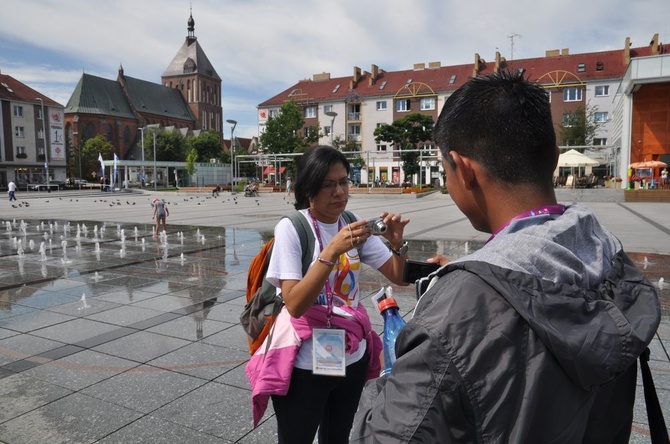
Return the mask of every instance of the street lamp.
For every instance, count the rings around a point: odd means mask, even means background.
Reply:
[[[49,192],[51,191],[50,186],[49,170],[48,161],[48,152],[46,136],[45,117],[43,99],[37,96],[36,100],[39,100],[41,105],[42,128],[43,132],[42,137],[43,141],[43,145],[45,156],[45,167],[46,177],[47,191]]]
[[[237,124],[237,121],[231,119],[227,119],[226,122],[232,125],[231,132],[231,147],[230,151],[231,157],[230,162],[231,160],[231,194],[234,194],[234,169],[233,165],[234,159],[234,131]]]
[[[142,188],[144,183],[145,177],[144,163],[145,159],[144,140],[144,127],[140,127],[139,129],[141,132],[141,140],[142,160],[141,171],[140,184]]]
[[[336,112],[332,111],[329,111],[325,112],[325,115],[329,116],[332,118],[331,121],[330,131],[331,139],[331,146],[333,146],[334,126],[334,122],[335,118],[338,114]]]
[[[76,136],[77,142],[78,163],[79,177],[79,188],[81,191],[82,180],[82,176],[81,153],[81,144],[79,140],[78,132],[78,126],[76,131],[73,132],[73,135]],[[73,118],[73,123],[78,124],[79,117],[80,116],[76,115]],[[74,185],[74,183],[71,184]]]
[[[157,189],[157,181],[156,160],[156,132],[154,131],[152,132],[153,136],[153,169],[154,187],[154,191],[158,190]]]

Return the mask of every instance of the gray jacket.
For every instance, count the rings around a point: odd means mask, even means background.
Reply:
[[[546,215],[515,221],[482,249],[437,271],[432,287],[420,298],[414,315],[398,338],[396,349],[398,357],[389,379],[370,380],[363,393],[350,438],[353,443],[509,443],[627,443],[630,433],[636,384],[636,359],[651,340],[660,322],[660,308],[655,290],[623,252],[617,239],[602,228],[587,209],[573,205],[561,216]]]

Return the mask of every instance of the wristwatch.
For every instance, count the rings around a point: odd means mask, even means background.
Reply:
[[[408,242],[405,241],[402,245],[401,247],[396,250],[389,243],[389,248],[391,252],[398,256],[406,255],[409,249]]]

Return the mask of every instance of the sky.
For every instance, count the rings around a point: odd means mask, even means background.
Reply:
[[[411,69],[415,63],[439,62],[444,66],[472,63],[476,52],[486,60],[494,60],[496,50],[508,59],[544,57],[546,50],[568,48],[572,54],[623,48],[625,37],[630,37],[633,47],[647,45],[656,32],[663,43],[670,41],[670,0],[637,0],[633,2],[618,0],[469,0],[123,0],[25,0],[17,1],[3,0],[0,21],[0,72],[10,75],[65,106],[83,72],[115,81],[121,64],[126,76],[159,83],[162,74],[185,40],[190,7],[195,21],[195,35],[222,80],[223,118],[239,121],[234,133],[238,137],[258,136],[257,105],[302,80],[325,71],[336,77],[352,76],[354,66],[370,71],[372,63],[387,71]],[[229,138],[230,127],[226,124],[224,137]]]

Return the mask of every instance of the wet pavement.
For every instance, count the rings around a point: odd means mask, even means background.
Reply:
[[[293,207],[282,195],[262,195],[258,198],[246,198],[225,193],[216,199],[206,194],[163,194],[170,207],[167,237],[152,238],[150,194],[133,193],[66,192],[19,195],[16,208],[4,200],[0,204],[0,441],[8,443],[265,443],[276,442],[275,423],[271,408],[258,428],[252,429],[249,389],[243,369],[249,357],[246,338],[238,319],[245,301],[246,271],[250,261],[271,234],[273,225]],[[604,224],[620,237],[631,256],[658,288],[664,310],[664,320],[651,347],[651,366],[666,421],[670,420],[670,264],[670,204],[588,202]],[[406,232],[414,259],[424,259],[438,252],[454,258],[480,247],[487,236],[473,230],[448,196],[434,195],[419,199],[408,196],[357,196],[353,196],[348,208],[366,218],[388,208],[412,218]],[[650,442],[640,385],[636,407],[632,443]],[[378,272],[365,268],[362,278],[362,291],[369,294],[387,284]],[[404,315],[410,315],[415,301],[412,288],[393,287]],[[378,332],[382,322],[373,316]]]

